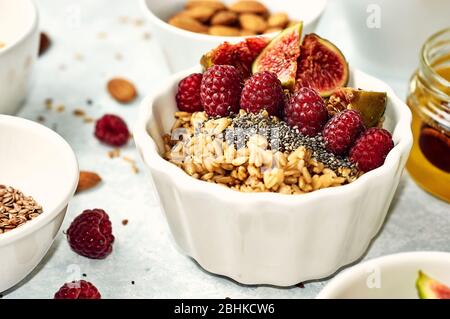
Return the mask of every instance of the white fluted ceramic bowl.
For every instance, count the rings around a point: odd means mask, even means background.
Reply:
[[[446,252],[427,252],[410,252],[394,254],[373,259],[357,265],[346,270],[341,273],[329,282],[316,298],[321,299],[419,299],[416,287],[416,282],[419,270],[421,270],[433,278],[446,285],[450,285],[450,253]]]
[[[222,186],[194,179],[179,168],[163,159],[160,154],[163,149],[162,135],[169,132],[174,120],[173,115],[177,109],[175,99],[178,82],[188,74],[201,71],[198,67],[172,76],[142,102],[139,118],[134,134],[138,150],[151,173],[174,238],[180,248],[210,272],[226,276],[245,284],[271,284],[279,286],[289,286],[303,281],[327,277],[341,267],[360,258],[382,225],[400,178],[412,144],[412,137],[410,127],[411,115],[408,108],[385,83],[357,70],[352,71],[351,85],[363,89],[388,92],[385,128],[392,132],[395,145],[382,167],[367,173],[349,185],[325,189],[302,195],[284,195],[276,193],[241,193]]]
[[[1,152],[0,161],[0,184],[8,185],[20,190],[26,195],[31,196],[43,207],[43,214],[15,229],[0,235],[0,292],[10,288],[26,277],[38,264],[43,258],[51,246],[63,222],[68,204],[74,193],[78,182],[78,167],[76,158],[71,148],[63,138],[49,128],[34,122],[13,116],[0,115],[0,148]]]

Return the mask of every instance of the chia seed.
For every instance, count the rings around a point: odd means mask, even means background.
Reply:
[[[227,132],[226,139],[229,143],[233,143],[239,148],[246,145],[249,138],[256,133],[266,138],[269,144],[270,149],[283,152],[294,152],[298,147],[303,146],[312,151],[312,158],[323,164],[324,166],[336,171],[340,168],[347,168],[352,171],[356,171],[355,165],[349,161],[348,157],[338,156],[326,150],[323,138],[321,134],[314,136],[309,136],[303,135],[297,128],[292,128],[285,122],[274,116],[268,116],[263,113],[249,113],[242,115],[238,115],[232,116],[232,121],[231,128],[233,133]]]

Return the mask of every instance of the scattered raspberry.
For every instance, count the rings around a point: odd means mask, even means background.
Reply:
[[[74,220],[67,231],[67,238],[70,246],[75,252],[83,256],[94,259],[102,259],[109,255],[112,251],[112,245],[114,241],[114,237],[112,234],[112,226],[109,217],[105,211],[101,209],[94,209],[92,210],[85,210],[78,216]]]
[[[54,295],[54,299],[101,299],[101,295],[95,286],[91,283],[84,280],[74,281],[69,283],[65,283]]]
[[[323,136],[325,144],[327,150],[338,155],[343,155],[347,153],[361,133],[363,132],[365,128],[360,115],[358,111],[354,110],[345,110],[332,118],[325,126],[323,132]]]
[[[189,112],[191,113],[203,110],[200,97],[200,87],[202,79],[202,74],[198,73],[194,73],[181,80],[178,86],[178,91],[176,95],[176,100],[178,108],[181,111]]]
[[[235,67],[227,65],[215,65],[211,67],[204,73],[201,85],[200,95],[202,104],[206,113],[212,117],[220,116],[222,117],[227,116],[231,113],[237,113],[239,109],[239,102],[242,89],[242,80],[241,76]]]
[[[257,113],[265,108],[270,115],[279,115],[284,102],[283,90],[281,83],[276,75],[270,72],[264,71],[254,75],[246,82],[242,92],[240,103],[241,108],[248,112]]]
[[[307,87],[302,87],[292,97],[287,104],[284,113],[286,121],[291,127],[297,127],[302,134],[310,136],[315,136],[323,129],[328,119],[328,113],[324,102],[320,95],[314,90]]]
[[[130,134],[127,126],[125,122],[119,117],[115,115],[110,114],[106,114],[96,122],[95,131],[95,136],[101,141],[112,146],[121,146],[125,145],[128,141]]]
[[[358,169],[365,172],[372,170],[379,167],[383,164],[388,153],[394,146],[391,134],[384,129],[378,128],[370,128],[359,137],[350,152],[350,160],[357,165]]]

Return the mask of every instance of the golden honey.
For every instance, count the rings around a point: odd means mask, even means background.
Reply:
[[[411,79],[407,102],[412,112],[412,128],[414,143],[407,165],[407,169],[413,179],[423,188],[434,195],[450,203],[450,28],[433,35],[424,45],[421,54],[421,61],[418,69]]]

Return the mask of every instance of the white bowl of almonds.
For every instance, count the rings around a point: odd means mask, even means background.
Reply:
[[[0,231],[0,292],[10,288],[26,277],[33,270],[46,254],[57,234],[63,221],[69,201],[72,197],[77,186],[79,174],[76,158],[72,150],[65,140],[53,131],[37,123],[16,117],[0,115],[0,148],[2,152],[0,159]]]
[[[162,48],[170,68],[174,73],[193,66],[197,63],[201,54],[225,41],[233,43],[241,41],[244,37],[262,34],[272,37],[277,34],[280,30],[301,20],[304,22],[304,29],[308,32],[313,32],[317,25],[320,17],[326,6],[328,0],[294,0],[272,1],[267,0],[251,1],[227,0],[171,0],[167,1],[151,0],[141,0],[142,6],[151,24],[155,36]]]
[[[234,45],[221,45],[203,55],[202,66],[174,75],[149,97],[143,101],[134,136],[139,151],[151,173],[174,238],[182,250],[210,272],[227,276],[241,283],[289,286],[303,281],[326,277],[345,265],[359,259],[381,227],[398,184],[412,143],[410,110],[384,82],[349,67],[343,53],[330,41],[315,34],[302,35],[301,23],[285,30],[269,42],[260,38],[248,38]],[[255,54],[238,55],[249,50]]]

